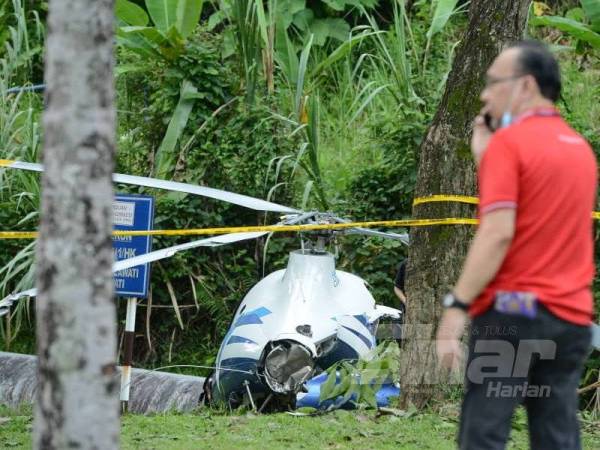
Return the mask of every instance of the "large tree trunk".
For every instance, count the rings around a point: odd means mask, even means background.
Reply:
[[[441,103],[420,149],[420,159],[415,197],[439,194],[453,194],[474,195],[476,191],[475,169],[470,152],[471,125],[481,106],[478,98],[483,86],[485,72],[495,57],[506,43],[520,39],[523,34],[530,0],[473,0],[470,7],[468,29],[457,51]],[[470,226],[437,226],[412,229],[407,270],[407,291],[409,303],[406,331],[407,340],[403,354],[402,394],[401,403],[405,406],[409,401],[420,407],[441,391],[436,384],[443,379],[437,371],[434,348],[435,329],[441,315],[440,299],[456,281],[473,231]],[[474,217],[474,206],[455,203],[425,203],[413,208],[413,218]]]
[[[51,0],[49,4],[48,31],[46,54],[46,110],[44,114],[45,137],[41,227],[37,258],[38,269],[37,338],[39,361],[39,380],[34,429],[34,447],[41,449],[88,448],[106,449],[118,447],[119,425],[118,379],[115,368],[116,350],[116,314],[113,299],[112,261],[112,174],[115,143],[115,120],[113,74],[113,0]]]

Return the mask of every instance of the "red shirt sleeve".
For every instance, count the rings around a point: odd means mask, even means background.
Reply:
[[[518,192],[519,163],[517,149],[513,146],[508,144],[501,133],[496,133],[491,139],[480,163],[478,171],[479,193],[479,216],[496,209],[507,208],[517,208]]]

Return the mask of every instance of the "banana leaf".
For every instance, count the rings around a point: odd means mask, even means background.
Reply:
[[[154,24],[159,31],[166,33],[174,26],[184,39],[192,33],[199,20],[202,9],[203,0],[146,0],[146,5]]]
[[[167,178],[171,173],[175,166],[176,155],[175,150],[176,145],[182,135],[189,118],[192,109],[198,94],[197,88],[188,80],[183,80],[181,88],[179,101],[171,118],[165,135],[157,152],[156,157],[155,173],[158,178]]]
[[[117,18],[125,23],[129,25],[138,26],[144,26],[148,25],[149,18],[144,9],[134,3],[127,0],[116,0],[115,7],[115,13]]]
[[[581,0],[581,4],[586,16],[590,20],[592,31],[600,32],[600,0]]]
[[[530,23],[535,26],[546,26],[555,28],[568,34],[577,39],[588,43],[595,48],[600,48],[600,34],[595,32],[590,28],[584,24],[567,18],[556,16],[543,16],[537,17],[531,19]]]
[[[453,13],[456,6],[458,0],[438,0],[432,21],[429,29],[426,35],[429,40],[431,37],[442,30],[446,24]]]

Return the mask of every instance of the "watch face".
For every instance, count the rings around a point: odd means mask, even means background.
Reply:
[[[454,296],[450,293],[443,298],[443,306],[446,307],[451,307],[454,302]]]

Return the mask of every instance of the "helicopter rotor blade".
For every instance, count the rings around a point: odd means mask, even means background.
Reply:
[[[113,178],[114,182],[180,192],[198,195],[223,201],[256,210],[283,213],[297,213],[301,211],[274,203],[244,195],[207,187],[184,183],[139,176],[114,173]],[[0,167],[11,168],[39,172],[43,172],[43,167],[41,164],[7,160],[0,160]]]
[[[37,289],[33,288],[22,292],[9,295],[0,301],[0,317],[1,317],[9,312],[9,309],[13,302],[25,297],[32,297],[37,295]]]
[[[404,245],[409,245],[409,238],[408,233],[396,234],[398,233],[384,232],[358,227],[345,230],[345,234],[356,234],[379,237],[396,240],[400,240]],[[331,218],[338,223],[349,223],[352,221],[336,216]]]
[[[143,264],[167,258],[178,252],[202,246],[207,247],[213,247],[225,245],[244,240],[254,239],[269,233],[265,232],[247,232],[245,233],[234,233],[221,235],[177,245],[163,249],[158,250],[142,255],[124,260],[116,261],[113,265],[113,272],[116,272]],[[0,317],[8,313],[11,305],[16,301],[25,297],[33,297],[37,296],[37,288],[32,289],[9,295],[0,301]]]
[[[352,228],[345,233],[350,234],[357,234],[371,236],[379,237],[401,241],[404,245],[409,245],[409,238],[408,233],[399,234],[395,233],[388,232],[384,232],[362,228]]]
[[[43,172],[43,167],[41,164],[24,162],[19,161],[5,160],[0,160],[0,167],[8,168],[25,170],[39,172]]]
[[[287,215],[282,217],[281,225],[294,225],[300,223],[305,222],[309,219],[311,219],[318,215],[319,213],[315,211],[305,212]]]
[[[295,209],[274,203],[244,195],[207,187],[159,179],[121,174],[113,174],[113,181],[119,183],[123,183],[187,193],[203,196],[223,201],[256,210],[284,213],[298,213],[299,211]]]
[[[269,233],[267,232],[245,232],[243,233],[232,233],[194,241],[165,248],[124,260],[116,261],[113,266],[113,272],[117,272],[121,270],[156,261],[170,257],[179,252],[202,246],[207,247],[214,247],[228,244],[244,240],[254,239]]]

